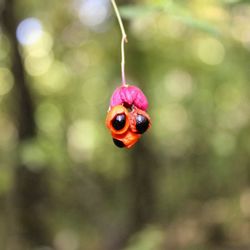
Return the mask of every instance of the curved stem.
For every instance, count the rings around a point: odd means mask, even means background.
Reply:
[[[125,43],[127,43],[128,42],[127,37],[122,20],[117,6],[115,0],[111,0],[112,3],[118,20],[120,27],[122,35],[121,46],[121,55],[122,59],[121,62],[121,66],[122,84],[123,86],[127,86],[125,74]]]

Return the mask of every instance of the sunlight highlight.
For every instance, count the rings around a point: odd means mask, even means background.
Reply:
[[[31,45],[40,39],[42,34],[42,25],[40,21],[36,18],[31,17],[31,18],[24,19],[24,20],[20,22],[17,28],[16,35],[19,42],[23,45]]]

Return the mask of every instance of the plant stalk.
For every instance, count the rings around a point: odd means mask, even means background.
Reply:
[[[127,86],[125,72],[125,43],[127,43],[128,42],[127,37],[122,20],[117,6],[115,0],[111,0],[112,4],[116,14],[120,27],[122,35],[121,44],[121,68],[122,84],[123,86]]]

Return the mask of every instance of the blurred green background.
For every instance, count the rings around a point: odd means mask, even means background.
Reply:
[[[120,30],[109,0],[74,0],[70,1],[50,0],[1,0],[0,5],[0,205],[0,249],[7,250],[213,250],[233,250],[250,249],[250,132],[250,3],[246,0],[209,0],[177,1],[165,0],[117,1],[124,19],[129,41],[126,47],[126,69],[128,82],[141,87],[149,99],[149,111],[154,125],[130,151],[116,148],[104,123],[111,93],[120,83]]]

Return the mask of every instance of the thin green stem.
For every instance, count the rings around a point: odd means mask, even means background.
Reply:
[[[125,43],[127,43],[128,42],[127,37],[122,20],[117,6],[115,0],[111,0],[113,6],[119,23],[122,35],[121,46],[121,55],[122,59],[121,62],[121,66],[122,84],[123,86],[127,86],[125,74]]]

